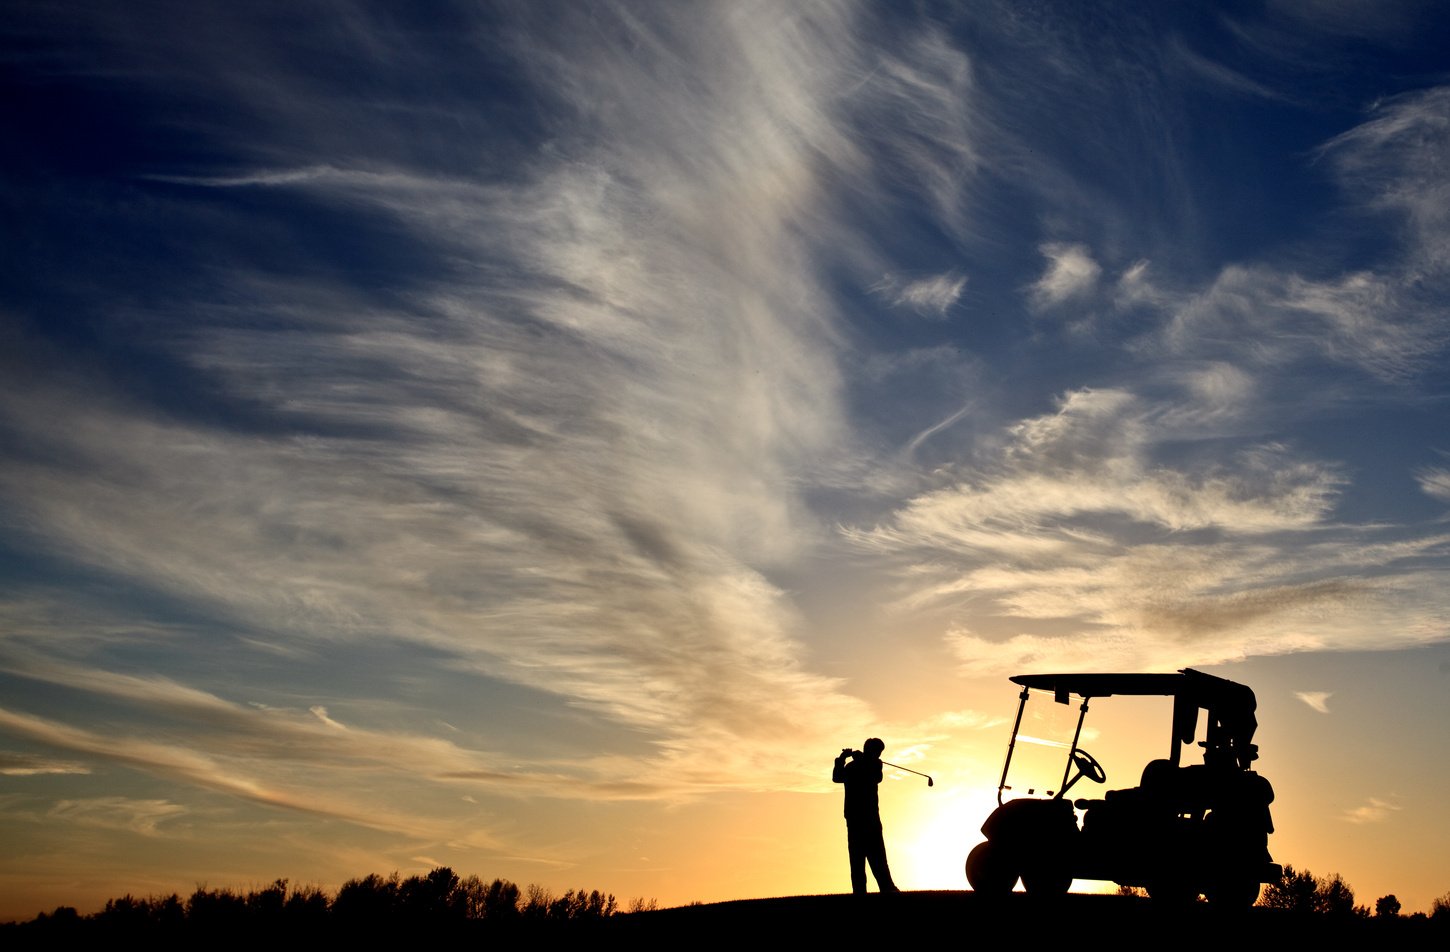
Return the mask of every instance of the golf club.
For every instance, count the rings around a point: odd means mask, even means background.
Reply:
[[[925,777],[927,781],[928,787],[934,787],[934,782],[932,777],[924,773],[900,766],[883,760],[881,762],[883,766],[887,766],[910,773]]]

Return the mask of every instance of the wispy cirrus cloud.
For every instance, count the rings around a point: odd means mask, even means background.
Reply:
[[[1320,150],[1350,197],[1368,211],[1393,216],[1406,224],[1403,238],[1377,267],[1311,276],[1273,265],[1232,265],[1222,270],[1210,286],[1198,291],[1173,291],[1154,286],[1145,269],[1136,267],[1120,282],[1125,301],[1150,304],[1170,316],[1155,341],[1171,352],[1225,357],[1245,367],[1284,367],[1319,360],[1357,367],[1384,380],[1405,380],[1423,372],[1450,341],[1450,316],[1435,290],[1446,280],[1450,256],[1450,213],[1445,212],[1450,183],[1438,158],[1449,135],[1444,106],[1450,91],[1438,88],[1380,103],[1365,122],[1327,142]]]
[[[90,774],[90,769],[84,765],[76,762],[9,751],[0,751],[0,775],[11,776],[30,776],[50,774]]]
[[[909,308],[917,313],[941,319],[945,318],[948,312],[959,300],[967,284],[967,277],[954,271],[950,271],[943,274],[911,280],[903,280],[894,276],[887,276],[873,286],[872,290],[884,296],[895,306]]]
[[[1328,699],[1332,696],[1332,692],[1318,691],[1301,691],[1295,692],[1294,696],[1319,714],[1329,714]]]
[[[898,562],[901,611],[945,619],[947,645],[971,673],[1008,671],[1034,665],[1145,668],[1234,660],[1252,654],[1385,644],[1366,619],[1386,610],[1404,614],[1399,632],[1404,644],[1443,636],[1442,606],[1415,565],[1446,551],[1443,535],[1399,541],[1384,527],[1337,526],[1326,521],[1344,479],[1333,467],[1300,457],[1278,445],[1249,446],[1233,459],[1173,465],[1155,457],[1177,418],[1126,392],[1083,392],[1065,396],[1057,412],[1013,426],[996,463],[915,497],[883,524],[845,533],[860,548]]]
[[[1306,361],[1325,361],[1357,367],[1385,380],[1405,379],[1422,371],[1445,337],[1440,314],[1425,307],[1397,276],[1360,272],[1324,280],[1312,280],[1276,269],[1232,267],[1221,272],[1210,286],[1200,292],[1184,294],[1138,291],[1161,302],[1170,317],[1159,331],[1139,344],[1147,350],[1223,360],[1264,372],[1276,368],[1303,366]]]
[[[1422,492],[1441,501],[1450,502],[1450,470],[1432,467],[1423,469],[1414,474]]]
[[[1450,87],[1440,86],[1418,92],[1401,95],[1377,104],[1366,121],[1326,143],[1321,150],[1352,195],[1372,208],[1402,217],[1409,227],[1409,263],[1416,273],[1426,270],[1441,272],[1450,265],[1450,179],[1441,160],[1450,140]]]
[[[85,799],[67,799],[56,802],[47,812],[47,819],[54,822],[76,824],[106,829],[119,829],[146,836],[157,836],[162,824],[187,813],[184,807],[163,799],[140,800],[123,797],[97,797]]]
[[[1057,307],[1070,300],[1082,298],[1090,294],[1096,289],[1102,270],[1085,245],[1065,242],[1051,242],[1041,245],[1039,250],[1048,263],[1044,274],[1030,287],[1030,299],[1039,310]]]
[[[382,237],[425,263],[384,296],[316,271],[228,263],[224,295],[149,309],[138,344],[204,380],[229,426],[203,414],[165,413],[103,378],[79,401],[69,381],[31,376],[7,389],[4,425],[44,451],[0,473],[0,489],[21,503],[30,539],[51,554],[188,608],[254,640],[292,650],[395,639],[428,645],[459,669],[543,692],[628,732],[647,731],[672,772],[702,786],[768,787],[817,776],[807,740],[872,720],[867,706],[804,664],[801,616],[770,574],[828,536],[802,490],[855,467],[838,360],[846,346],[824,269],[843,262],[879,268],[879,252],[840,212],[842,194],[870,203],[880,162],[912,167],[923,196],[955,211],[972,170],[967,59],[928,24],[900,36],[900,45],[866,45],[866,14],[845,3],[705,14],[661,8],[643,19],[622,5],[536,25],[524,10],[489,55],[509,63],[559,126],[520,163],[486,164],[451,143],[413,139],[328,76],[283,68],[256,72],[251,48],[204,30],[175,59],[121,22],[107,39],[110,69],[139,84],[185,80],[252,116],[263,135],[204,129],[232,165],[216,172],[151,167],[138,179],[200,204],[255,191],[340,215],[362,245]],[[281,762],[303,749],[325,759],[414,746],[438,762],[428,776],[483,778],[495,771],[485,759],[350,726],[328,704],[257,713],[170,680],[71,669],[63,676],[74,690],[223,721]],[[407,38],[359,7],[341,22],[372,69],[389,70],[417,55]],[[173,763],[148,746],[130,760],[263,800],[292,802],[246,772]],[[12,713],[11,728],[100,756],[111,735]],[[677,795],[686,784],[637,783],[638,765],[625,756],[594,760],[595,793],[612,783],[634,795]],[[966,284],[955,272],[903,285],[902,303],[944,314]]]
[[[1392,801],[1379,798],[1371,798],[1368,802],[1362,805],[1345,811],[1342,817],[1345,821],[1354,824],[1376,823],[1388,821],[1395,813],[1403,808]]]

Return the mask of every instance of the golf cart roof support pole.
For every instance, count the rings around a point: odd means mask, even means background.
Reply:
[[[1019,707],[1011,734],[997,793],[998,805],[1002,805],[1002,792],[1006,787],[1005,783],[1015,746],[1015,742],[1029,695],[1029,689],[1024,686],[1019,696]]]
[[[1066,789],[1069,775],[1074,763],[1072,755],[1078,748],[1078,742],[1089,705],[1090,698],[1085,696],[1080,706],[1080,712],[1069,753],[1064,769],[1063,777],[1059,786],[1059,792]]]

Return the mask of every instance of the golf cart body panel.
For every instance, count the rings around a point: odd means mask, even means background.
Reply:
[[[1009,892],[1019,876],[1029,892],[1065,892],[1073,879],[1098,879],[1147,888],[1156,898],[1189,899],[1203,892],[1216,902],[1247,905],[1257,896],[1260,883],[1277,881],[1282,873],[1267,852],[1267,836],[1273,829],[1269,806],[1274,797],[1270,782],[1248,768],[1257,755],[1254,693],[1247,686],[1188,669],[1175,674],[1106,673],[1017,675],[1010,679],[1023,688],[998,791],[999,806],[981,827],[987,839],[968,856],[967,875],[974,889],[984,892]],[[1100,799],[1069,799],[1067,793],[1084,777],[1101,784],[1107,777],[1095,759],[1078,745],[1090,700],[1117,695],[1172,697],[1173,705],[1169,757],[1148,762],[1137,787],[1109,791]],[[1057,793],[1002,801],[1026,706],[1033,691],[1047,693],[1059,704],[1080,698],[1080,710]],[[1182,766],[1182,748],[1197,737],[1201,711],[1206,713],[1202,764]],[[1084,812],[1080,827],[1073,807]]]

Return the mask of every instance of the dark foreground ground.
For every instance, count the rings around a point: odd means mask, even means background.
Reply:
[[[0,950],[109,947],[160,949],[245,949],[251,952],[347,945],[456,948],[505,947],[701,947],[769,943],[769,947],[799,943],[802,949],[822,948],[821,943],[889,943],[912,942],[1030,946],[1061,942],[1093,948],[1108,944],[1234,952],[1271,946],[1293,950],[1308,942],[1322,942],[1331,948],[1450,948],[1450,919],[1333,917],[1258,908],[1224,912],[1199,903],[1169,908],[1135,896],[1072,894],[1052,899],[1017,894],[987,899],[965,890],[863,896],[833,895],[731,901],[588,919],[557,921],[516,916],[501,920],[378,917],[364,922],[322,918],[306,923],[277,920],[227,923],[217,921],[133,922],[47,917],[32,922],[0,926]]]
[[[1356,917],[1335,919],[1253,907],[1229,914],[1200,903],[1168,910],[1146,899],[1131,896],[1074,894],[1047,900],[1016,893],[1002,899],[985,899],[967,891],[933,891],[859,897],[836,895],[748,900],[690,906],[616,917],[603,924],[605,931],[633,939],[692,942],[705,937],[766,941],[799,939],[803,944],[823,940],[971,943],[975,941],[1034,944],[1058,939],[1093,946],[1104,943],[1139,942],[1200,948],[1217,943],[1232,952],[1270,942],[1297,942],[1334,937],[1332,945],[1369,944],[1439,945],[1450,938],[1450,931],[1424,919],[1373,920]]]

